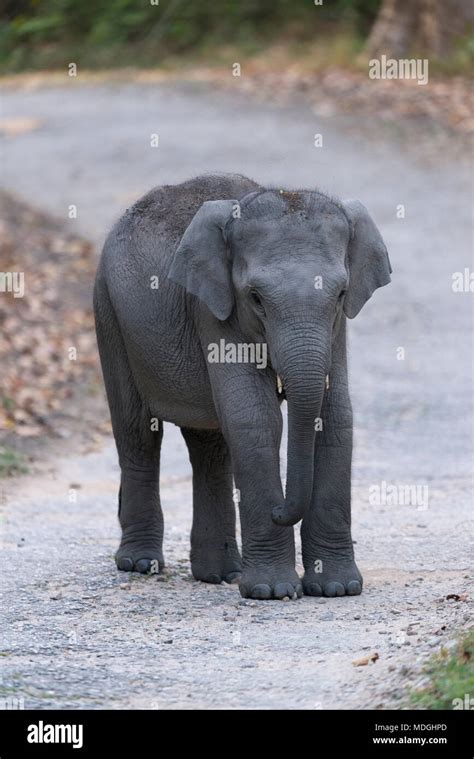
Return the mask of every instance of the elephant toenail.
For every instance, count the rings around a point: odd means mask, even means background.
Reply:
[[[225,579],[225,581],[229,584],[236,584],[240,581],[241,577],[241,573],[236,571],[237,572],[232,572],[227,575]]]
[[[324,592],[327,597],[332,597],[341,596],[345,595],[345,588],[341,583],[337,582],[328,582],[324,588]]]
[[[274,597],[277,599],[282,599],[286,597],[291,600],[293,593],[293,587],[288,583],[282,582],[284,583],[276,583],[274,590]]]
[[[128,558],[118,558],[117,561],[117,568],[123,571],[132,571],[133,569],[133,563],[132,559]]]
[[[357,580],[351,580],[347,585],[347,594],[350,595],[357,595],[361,594],[362,590],[362,588],[361,583]]]
[[[135,567],[136,571],[140,573],[145,574],[149,572],[151,565],[151,561],[148,559],[141,559],[136,562]]]
[[[215,584],[220,584],[222,580],[221,576],[216,574],[210,574],[205,578],[204,582]]]
[[[252,598],[262,600],[268,600],[272,598],[272,592],[270,586],[266,584],[256,584],[252,589],[250,594]]]
[[[321,596],[322,594],[322,589],[320,585],[316,583],[311,583],[305,587],[307,587],[306,591],[308,595],[315,596]]]

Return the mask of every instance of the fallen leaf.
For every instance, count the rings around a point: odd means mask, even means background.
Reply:
[[[0,119],[0,131],[2,131],[8,136],[15,136],[29,132],[38,129],[42,124],[42,120],[35,118],[11,118],[9,119]]]
[[[359,667],[360,666],[366,666],[370,664],[373,664],[380,658],[376,651],[361,658],[352,661],[353,666]]]
[[[0,257],[3,271],[12,274],[11,287],[0,296],[0,362],[2,379],[0,393],[0,429],[7,434],[14,433],[22,438],[38,437],[49,433],[57,434],[56,430],[73,409],[69,401],[75,393],[99,382],[98,357],[90,299],[96,260],[90,243],[64,230],[62,224],[4,192],[0,191]],[[30,119],[20,123],[15,122],[15,129],[35,128]],[[24,277],[20,291],[18,280],[13,284],[13,274]],[[12,123],[0,120],[0,130],[12,127]]]

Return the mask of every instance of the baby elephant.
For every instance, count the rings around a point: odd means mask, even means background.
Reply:
[[[207,583],[238,582],[242,596],[257,599],[298,598],[303,594],[333,596],[361,594],[363,580],[354,560],[350,514],[352,423],[346,364],[346,317],[353,318],[376,289],[390,282],[390,262],[381,236],[365,208],[357,201],[339,202],[315,190],[293,191],[263,188],[241,175],[202,176],[179,185],[155,188],[127,211],[107,237],[97,274],[94,299],[98,344],[121,470],[118,513],[123,536],[115,558],[119,569],[145,573],[163,568],[163,520],[159,491],[159,463],[164,421],[180,426],[193,467],[193,522],[191,536],[191,566],[194,577]],[[280,477],[279,452],[282,431],[281,400],[288,402],[288,469],[285,494]],[[301,582],[295,570],[294,526],[300,519],[304,575]],[[242,539],[242,558],[236,544],[233,481],[239,498]]]

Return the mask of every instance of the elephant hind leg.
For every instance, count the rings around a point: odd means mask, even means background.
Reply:
[[[104,282],[97,280],[94,296],[97,339],[117,450],[121,469],[121,483],[119,493],[119,520],[122,530],[121,542],[115,557],[118,570],[158,573],[164,565],[162,547],[164,526],[159,493],[159,462],[164,423],[158,420],[153,422],[137,391],[129,365],[125,347],[118,322]]]
[[[232,495],[232,473],[230,455],[227,445],[220,431],[216,430],[201,430],[182,428],[182,433],[187,445],[193,470],[193,521],[191,535],[191,565],[193,576],[199,580],[212,583],[229,582],[238,582],[242,571],[242,564],[235,537],[236,522],[235,511]]]

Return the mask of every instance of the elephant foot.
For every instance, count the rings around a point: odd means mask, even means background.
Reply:
[[[131,572],[138,572],[142,574],[158,574],[165,567],[162,549],[162,543],[161,539],[150,537],[144,530],[140,536],[135,528],[132,533],[128,530],[123,530],[122,539],[118,550],[115,555],[116,566],[119,570]]]
[[[230,538],[223,542],[222,540],[213,543],[207,542],[198,548],[193,546],[191,552],[191,568],[194,578],[203,582],[218,584],[222,582],[230,583],[234,584],[240,581],[242,570],[242,562],[235,538]]]
[[[362,577],[353,558],[344,561],[324,560],[315,561],[312,567],[306,569],[303,579],[303,590],[305,595],[333,597],[348,595],[359,595],[362,591],[363,581]]]
[[[239,587],[242,597],[263,600],[280,599],[287,598],[294,600],[301,597],[303,593],[301,582],[293,566],[294,565],[281,565],[271,566],[261,565],[263,566],[249,567],[244,569]]]

